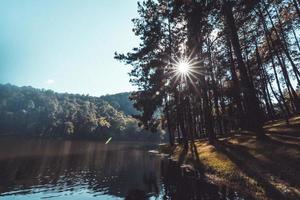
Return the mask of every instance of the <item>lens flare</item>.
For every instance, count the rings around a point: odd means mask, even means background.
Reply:
[[[170,76],[170,80],[174,85],[178,84],[178,82],[185,83],[190,82],[193,86],[195,81],[199,78],[199,75],[203,75],[204,70],[200,67],[200,63],[198,58],[192,58],[192,54],[188,56],[180,56],[172,57],[170,62],[167,65],[168,73]]]
[[[182,61],[178,63],[177,68],[179,69],[177,69],[179,73],[184,74],[188,74],[190,70],[190,66],[189,63],[185,62],[186,61]]]

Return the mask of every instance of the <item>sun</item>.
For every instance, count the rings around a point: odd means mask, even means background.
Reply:
[[[169,76],[169,80],[174,83],[191,83],[193,86],[200,75],[203,76],[204,74],[204,70],[200,65],[201,63],[198,57],[193,57],[193,53],[191,51],[191,54],[187,55],[182,55],[171,57],[170,60],[166,61],[166,67],[167,71],[166,71]]]
[[[182,61],[177,64],[177,69],[180,74],[188,74],[190,70],[190,66],[191,67],[188,62]]]

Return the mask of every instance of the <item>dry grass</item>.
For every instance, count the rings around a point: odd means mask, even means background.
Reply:
[[[238,190],[246,191],[256,199],[300,199],[300,175],[299,171],[300,167],[300,116],[290,119],[290,125],[288,126],[282,121],[279,120],[275,122],[266,124],[265,128],[268,133],[269,140],[263,141],[256,140],[255,136],[241,134],[225,138],[219,138],[219,140],[215,145],[211,145],[205,140],[197,140],[194,144],[190,144],[189,150],[185,152],[182,145],[178,145],[173,149],[168,149],[164,146],[165,150],[172,151],[172,159],[176,160],[181,164],[192,164],[196,166],[203,166],[206,178],[210,181],[231,186]]]

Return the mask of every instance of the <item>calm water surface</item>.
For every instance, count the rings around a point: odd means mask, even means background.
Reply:
[[[119,199],[123,199],[127,196],[146,196],[146,199],[176,199],[180,200],[191,199],[245,199],[241,195],[226,188],[210,184],[198,179],[182,175],[181,170],[175,163],[169,160],[147,152],[156,146],[144,143],[116,142],[113,141],[106,145],[102,142],[82,141],[70,141],[47,139],[37,139],[4,137],[0,139],[0,200],[7,199],[21,200],[48,199],[54,200],[83,199],[96,199],[100,200]]]

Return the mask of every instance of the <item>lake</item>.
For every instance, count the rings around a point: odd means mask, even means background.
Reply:
[[[214,185],[203,180],[183,175],[181,168],[174,162],[165,157],[158,156],[147,151],[157,148],[155,144],[127,142],[117,142],[112,140],[108,145],[97,141],[62,140],[50,139],[22,138],[4,137],[0,139],[0,200],[7,199],[21,200],[48,199],[54,200],[83,199],[95,199],[99,200],[120,199],[127,197],[138,199],[176,199],[180,200],[191,199],[245,199],[242,195],[227,188]]]

